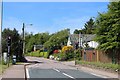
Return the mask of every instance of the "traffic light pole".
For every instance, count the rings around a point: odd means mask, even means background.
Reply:
[[[25,24],[23,22],[23,30],[22,28],[23,32],[23,54],[22,54],[24,57],[25,49],[25,33],[24,28],[25,30]]]
[[[8,46],[8,66],[9,68],[10,56],[10,46]]]
[[[8,60],[8,66],[9,68],[10,56],[10,51],[11,41],[11,37],[9,35],[7,43],[8,49],[8,56],[7,54]]]

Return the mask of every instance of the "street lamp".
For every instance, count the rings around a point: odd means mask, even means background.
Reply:
[[[29,24],[25,25],[25,23],[23,23],[23,29],[22,27],[23,33],[23,56],[25,53],[25,26],[30,25],[31,26],[34,24]]]

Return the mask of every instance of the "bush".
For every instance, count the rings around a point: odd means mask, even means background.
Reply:
[[[67,57],[65,53],[59,53],[58,58],[61,60],[59,61],[63,61],[67,60]]]
[[[44,52],[44,58],[48,58],[49,57],[49,53],[48,52]]]
[[[82,50],[78,49],[74,51],[75,55],[75,57],[77,60],[81,60],[81,51]]]
[[[74,57],[74,52],[72,51],[70,52],[65,53],[66,55],[67,60],[73,59]]]
[[[26,54],[26,56],[30,56],[37,57],[43,57],[44,56],[44,52],[40,52],[40,50],[32,52]]]
[[[62,48],[62,52],[65,52],[73,49],[73,46],[65,46]]]

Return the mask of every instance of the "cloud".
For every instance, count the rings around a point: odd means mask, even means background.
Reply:
[[[64,18],[66,17],[63,18],[54,20],[53,25],[51,27],[51,32],[56,32],[63,29],[69,28],[72,34],[75,29],[79,29],[83,28],[85,23],[87,22],[85,21],[87,21],[91,18],[88,16],[82,16],[84,17],[76,18]]]
[[[33,22],[33,26],[29,26],[27,23],[26,26],[25,31],[31,33],[32,31],[33,34],[45,32],[54,33],[61,30],[69,28],[71,32],[72,33],[73,33],[75,29],[80,29],[84,27],[85,22],[89,20],[90,17],[88,16],[82,16],[84,17],[76,18],[66,18],[66,17],[54,19],[52,25],[47,24],[50,26],[42,26],[39,24],[34,24]],[[15,27],[17,29],[19,33],[22,33],[22,29],[23,25],[22,27],[23,22],[26,22],[24,21],[23,21],[20,19],[14,17],[10,17],[8,18],[3,21],[3,29],[6,28],[14,29]]]
[[[18,30],[19,33],[22,33],[23,22],[25,22],[20,19],[13,17],[8,17],[7,19],[3,19],[3,29],[8,28],[12,30],[15,28],[17,30]],[[28,24],[24,24],[26,25],[25,28],[25,32],[29,32],[30,33],[31,32],[35,34],[36,33],[38,33],[38,30],[34,28],[34,24],[33,26],[29,26]]]

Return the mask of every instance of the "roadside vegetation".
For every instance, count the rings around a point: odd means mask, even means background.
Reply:
[[[8,65],[6,63],[5,65],[3,61],[1,61],[0,64],[0,76],[8,67]],[[10,62],[9,65],[10,66],[13,64]]]
[[[47,58],[48,56],[48,52],[40,52],[40,50],[36,51],[35,51],[28,53],[26,53],[26,56],[30,56],[37,57],[42,57]]]
[[[108,11],[107,11],[103,13],[99,13],[95,20],[92,18],[91,18],[85,23],[84,28],[80,30],[78,29],[77,28],[74,32],[74,34],[96,34],[95,42],[96,40],[99,44],[98,50],[99,49],[109,53],[107,55],[117,63],[120,56],[119,54],[120,46],[120,23],[120,1],[118,2],[113,2],[109,3],[108,7]],[[33,34],[26,33],[25,36],[25,55],[28,56],[41,57],[48,58],[60,61],[65,61],[74,60],[75,57],[77,60],[81,60],[81,51],[80,49],[76,49],[75,46],[66,46],[67,44],[68,38],[70,34],[70,29],[65,29],[63,30],[62,30],[52,34],[47,33],[49,32]],[[17,57],[17,61],[22,61],[23,58],[22,57],[23,41],[22,36],[18,32],[16,29],[12,30],[8,29],[4,29],[2,33],[3,38],[2,39],[2,50],[3,52],[7,52],[7,40],[6,40],[8,36],[11,36],[12,41],[11,44],[11,53],[10,55],[11,57],[14,53]],[[91,65],[93,66],[106,68],[115,70],[118,68],[118,64],[107,63],[93,62],[89,62],[79,61],[76,63],[84,65]],[[44,49],[40,50],[34,51],[34,45],[42,45]],[[2,67],[6,68],[5,66]]]
[[[100,69],[109,70],[110,72],[110,70],[118,72],[119,68],[119,65],[117,64],[108,63],[94,62],[88,62],[84,61],[80,60],[82,61],[77,61],[77,64],[80,65],[84,66],[89,67]]]

